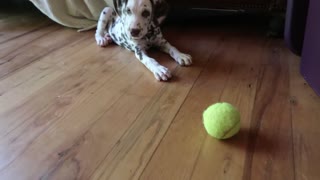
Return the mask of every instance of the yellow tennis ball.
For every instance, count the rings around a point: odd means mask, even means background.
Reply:
[[[218,139],[226,139],[231,137],[238,133],[240,129],[240,114],[238,110],[232,105],[228,103],[224,102],[220,102],[222,103],[217,103],[210,106],[204,111],[203,116],[203,120],[204,126],[209,135],[210,135]]]

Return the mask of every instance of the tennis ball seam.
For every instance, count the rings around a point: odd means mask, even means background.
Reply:
[[[222,138],[226,138],[224,137],[229,134],[229,132],[230,132],[235,128],[237,127],[240,122],[239,120],[238,122],[229,129],[228,130],[228,131],[227,131],[223,134]]]

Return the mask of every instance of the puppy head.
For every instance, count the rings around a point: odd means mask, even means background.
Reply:
[[[128,37],[130,37],[133,39],[140,39],[144,37],[147,33],[148,31],[148,24],[150,24],[152,20],[152,12],[153,14],[152,4],[150,0],[116,0],[115,5],[116,10],[121,19],[124,24],[125,31]]]
[[[162,7],[160,2],[164,2],[164,0],[114,0],[114,3],[115,9],[117,13],[120,17],[124,25],[127,36],[133,39],[140,39],[144,37],[148,32],[148,25],[153,22],[152,21],[158,24],[164,19],[162,15],[164,11]]]

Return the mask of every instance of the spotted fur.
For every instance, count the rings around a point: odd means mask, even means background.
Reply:
[[[103,10],[100,16],[95,36],[98,46],[105,46],[112,42],[113,42],[135,53],[136,57],[153,73],[156,79],[165,81],[171,78],[171,73],[167,68],[161,65],[154,59],[148,56],[146,52],[150,47],[157,47],[164,52],[169,54],[177,62],[181,65],[189,65],[192,63],[191,56],[180,52],[174,47],[164,38],[159,25],[162,23],[166,16],[168,9],[167,3],[163,0],[114,0],[114,9],[107,7]]]

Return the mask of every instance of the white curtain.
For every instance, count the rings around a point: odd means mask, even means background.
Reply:
[[[89,29],[95,27],[98,19],[101,12],[104,7],[112,7],[113,5],[112,0],[30,0],[38,9],[54,21],[64,26],[80,29]]]

